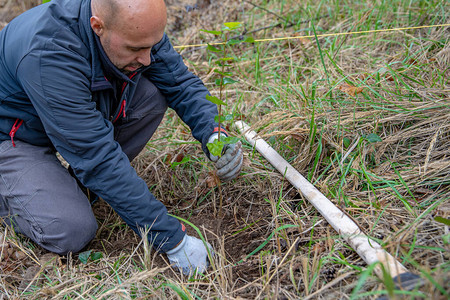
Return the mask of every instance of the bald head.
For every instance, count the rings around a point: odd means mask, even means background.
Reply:
[[[107,27],[117,26],[121,27],[126,24],[130,26],[134,23],[138,23],[144,21],[150,23],[163,30],[166,24],[166,8],[164,0],[91,0],[92,11],[92,15],[101,18],[104,23]]]
[[[150,51],[153,46],[161,40],[167,20],[166,9],[164,0],[91,0],[91,6],[92,10],[91,27],[100,39],[100,41],[107,55],[110,59],[122,72],[127,73],[132,72],[138,68],[150,64]]]

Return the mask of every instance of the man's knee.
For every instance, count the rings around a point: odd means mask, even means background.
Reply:
[[[70,252],[78,252],[81,250],[95,237],[98,226],[94,217],[86,218],[66,218],[63,220],[56,220],[51,225],[44,229],[41,246],[52,252],[62,255],[64,255]]]

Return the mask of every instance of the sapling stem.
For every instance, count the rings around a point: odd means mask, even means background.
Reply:
[[[224,79],[225,65],[225,61],[223,61],[221,65],[220,83],[219,88],[219,98],[222,102],[223,100],[223,93]],[[219,198],[219,218],[222,218],[223,196],[221,186],[221,182],[219,178],[218,182]],[[218,123],[219,129],[218,140],[220,143],[221,136],[220,131],[222,119],[222,106],[220,103],[218,106],[218,112],[219,118]],[[227,53],[228,32],[224,32],[224,42],[225,42],[222,49],[222,57],[225,58]]]
[[[222,209],[223,205],[223,196],[221,186],[221,182],[222,181],[218,180],[219,199],[219,208],[218,217],[221,218],[223,217]]]
[[[223,61],[221,65],[220,83],[219,88],[219,98],[222,102],[223,100],[223,93],[224,79],[225,65],[225,61]],[[222,119],[222,105],[220,104],[218,105],[218,109],[219,121],[218,119],[219,132],[218,139],[220,143],[221,136],[220,131]],[[228,32],[224,32],[224,43],[222,53],[222,57],[225,58],[227,54],[227,52]]]
[[[234,60],[234,58],[227,58],[228,49],[232,44],[229,40],[229,33],[235,33],[237,29],[241,27],[241,22],[230,22],[225,24],[221,31],[201,30],[217,36],[221,36],[223,42],[217,47],[208,44],[208,50],[217,53],[218,59],[214,62],[220,66],[220,68],[213,70],[219,75],[215,85],[218,85],[219,91],[219,97],[208,95],[205,98],[214,103],[218,106],[218,112],[217,121],[219,130],[217,139],[212,142],[207,144],[207,146],[211,154],[220,158],[222,155],[223,150],[226,144],[235,143],[232,137],[221,138],[221,132],[223,112],[222,105],[227,105],[223,98],[227,97],[223,86],[237,82],[231,78],[226,77],[234,74],[226,71],[229,66],[227,61]],[[217,177],[216,181],[219,192],[219,203],[218,216],[222,217],[223,196],[221,186],[220,178]],[[252,38],[251,41],[255,41]]]

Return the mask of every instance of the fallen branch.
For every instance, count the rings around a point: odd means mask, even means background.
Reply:
[[[390,254],[383,249],[378,243],[363,233],[354,221],[337,207],[306,179],[282,157],[267,143],[262,139],[257,136],[256,132],[251,130],[247,124],[238,120],[235,124],[239,131],[244,134],[248,142],[270,162],[294,187],[298,189],[301,193],[319,212],[338,233],[358,254],[368,265],[379,263],[374,269],[376,274],[379,278],[383,279],[383,269],[393,278],[397,285],[397,287],[410,290],[422,283],[419,276],[411,273],[399,262]]]

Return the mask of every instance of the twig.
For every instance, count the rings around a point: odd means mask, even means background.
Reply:
[[[341,160],[341,165],[343,164],[345,160],[348,156],[354,149],[358,144],[361,138],[361,137],[358,136],[357,140],[356,141],[349,149],[345,154]]]
[[[231,37],[231,39],[237,39],[241,40],[245,37],[243,36],[254,33],[267,29],[271,29],[283,25],[283,23],[279,22],[279,23],[272,25],[267,26],[255,29],[250,31],[246,31],[240,35]],[[305,24],[310,22],[314,20],[319,20],[321,19],[329,16],[329,14],[325,14],[316,18],[314,18],[302,21],[295,24],[296,23],[289,23],[291,24],[285,26],[284,28],[288,28],[294,26],[294,25]]]
[[[248,32],[245,28],[244,32],[239,35],[234,36],[229,39],[231,40],[243,40],[245,35],[247,35],[255,33],[263,30],[270,29],[283,25],[283,23],[279,22],[275,24],[262,27],[249,31]],[[296,25],[308,23],[314,20],[319,20],[323,18],[329,17],[329,14],[325,14],[316,18],[313,18],[296,23],[297,24],[291,23],[283,28],[285,28],[285,29],[293,26]],[[180,54],[183,55],[188,54],[200,49],[204,49],[207,47],[205,46],[198,46],[196,47],[191,47],[190,49],[183,52]]]
[[[294,25],[293,23],[282,16],[272,11],[258,5],[251,2],[247,0],[245,0],[243,1],[255,7],[265,11],[271,14],[284,21],[292,26]]]

